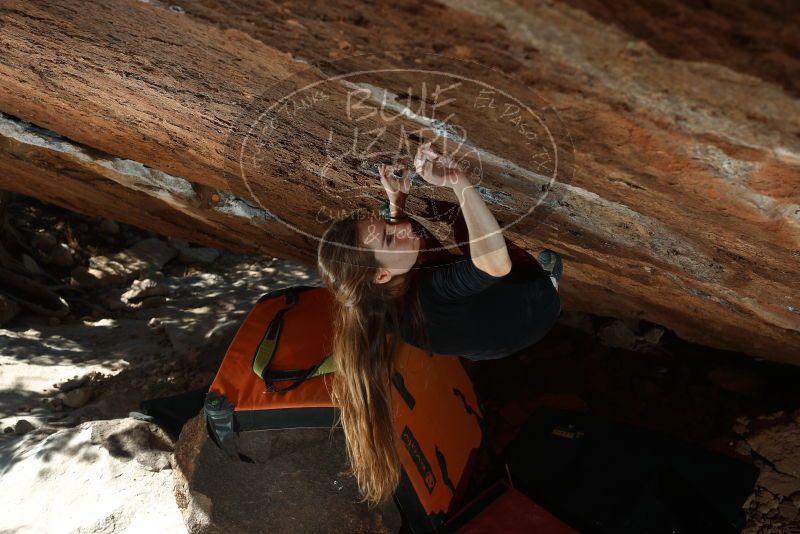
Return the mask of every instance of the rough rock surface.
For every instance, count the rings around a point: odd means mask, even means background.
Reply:
[[[318,182],[327,132],[349,126],[339,99],[298,121],[296,144],[267,150],[261,163],[270,170],[247,184],[234,180],[226,141],[250,103],[284,96],[276,81],[296,75],[309,81],[344,72],[402,66],[453,69],[468,77],[483,73],[470,59],[498,69],[490,83],[527,86],[552,105],[561,120],[559,149],[575,148],[571,174],[562,175],[541,211],[506,231],[507,238],[532,251],[545,245],[563,254],[566,267],[561,287],[565,308],[624,318],[644,319],[666,326],[689,340],[797,364],[800,341],[800,197],[800,103],[797,98],[797,5],[788,1],[707,9],[688,2],[647,10],[624,0],[603,3],[586,0],[528,2],[455,0],[418,5],[393,3],[264,5],[250,0],[232,5],[212,0],[185,2],[175,11],[160,3],[125,0],[87,5],[76,0],[31,3],[15,0],[1,7],[3,59],[0,76],[0,186],[73,209],[159,231],[213,247],[257,251],[313,264],[316,241],[276,220],[285,217],[310,235],[320,235],[313,213],[323,203],[347,210],[360,203],[377,207],[381,193],[378,180],[358,157],[345,160],[336,177],[345,185],[366,184],[372,198],[333,197]],[[486,159],[484,196],[500,222],[508,222],[536,200],[507,169],[519,162],[524,148],[509,141],[504,125],[465,113],[453,121],[470,132],[470,142]],[[401,89],[377,73],[360,80],[400,96]],[[370,61],[357,54],[392,51]],[[406,117],[409,127],[428,121]],[[332,151],[341,154],[347,147],[341,142]]]
[[[0,294],[0,325],[6,324],[12,320],[19,312],[21,308],[16,302]]]
[[[169,294],[169,287],[161,280],[146,278],[141,280],[135,280],[132,284],[129,290],[122,294],[121,298],[127,302],[140,302],[150,297],[159,296],[165,296]]]
[[[790,414],[779,412],[752,420],[741,417],[735,429],[742,437],[736,446],[741,453],[752,457],[760,470],[760,475],[754,492],[745,504],[744,508],[748,517],[748,526],[742,531],[746,534],[765,534],[800,531],[800,446],[800,410]]]
[[[326,428],[277,430],[242,433],[238,439],[239,449],[253,460],[255,464],[232,461],[209,440],[202,415],[188,422],[181,433],[175,453],[182,481],[178,486],[178,499],[190,533],[231,532],[270,532],[365,533],[398,532],[401,522],[399,512],[393,503],[371,509],[357,502],[358,495],[354,479],[341,474],[347,467],[343,435]],[[325,513],[313,513],[314,509]]]
[[[194,263],[203,264],[209,264],[214,262],[219,256],[219,251],[215,249],[206,247],[194,247],[190,248],[189,247],[179,250],[178,258],[181,262],[190,264]]]
[[[10,451],[6,451],[0,476],[2,487],[15,490],[4,492],[4,512],[0,521],[4,532],[30,533],[73,532],[79,533],[152,532],[177,533],[185,531],[182,518],[174,496],[175,484],[172,472],[172,442],[164,432],[154,425],[130,419],[86,422],[76,427],[55,432],[42,440],[29,434]]]

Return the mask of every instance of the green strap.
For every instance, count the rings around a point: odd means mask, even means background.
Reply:
[[[312,375],[308,378],[319,376],[326,374],[335,373],[335,361],[331,352],[323,360]]]
[[[257,350],[253,361],[252,370],[257,376],[262,377],[265,370],[268,368],[277,349],[279,338],[283,323],[282,317],[276,316],[271,323],[264,337]],[[335,372],[335,364],[332,353],[328,353],[308,378],[315,377]]]
[[[271,322],[264,337],[259,345],[253,360],[252,369],[255,374],[260,377],[263,375],[264,370],[268,368],[276,351],[279,337],[283,323],[283,315],[285,309],[278,312]]]
[[[257,350],[253,360],[252,370],[257,376],[262,377],[265,370],[268,369],[276,350],[283,324],[284,315],[296,305],[299,299],[298,288],[289,288],[284,292],[284,296],[287,306],[279,310],[271,321],[264,336]]]
[[[257,350],[253,360],[252,369],[255,374],[261,378],[266,378],[264,373],[269,373],[268,369],[274,356],[278,346],[281,331],[283,324],[283,312],[286,310],[281,310],[271,322],[264,337]],[[301,381],[311,378],[335,372],[335,363],[331,352],[313,369],[311,373],[299,379]]]
[[[286,294],[288,306],[278,311],[275,316],[270,322],[264,336],[257,349],[252,364],[252,370],[257,376],[265,380],[268,391],[279,390],[272,382],[280,379],[269,371],[269,367],[276,352],[279,342],[285,314],[297,304],[298,295],[290,289]],[[281,372],[280,371],[273,373],[277,376],[284,372],[283,379],[295,380],[294,384],[282,390],[294,388],[303,381],[307,379],[335,372],[335,365],[331,352],[322,359],[319,364],[309,369],[305,372],[301,370]]]

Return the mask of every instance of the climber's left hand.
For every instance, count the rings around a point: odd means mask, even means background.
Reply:
[[[381,178],[381,182],[386,192],[390,205],[397,206],[402,208],[409,193],[412,185],[409,169],[404,165],[400,164],[396,165],[389,165],[381,164],[379,167],[379,173]],[[400,171],[398,176],[394,171]]]

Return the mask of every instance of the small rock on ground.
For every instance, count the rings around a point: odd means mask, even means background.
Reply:
[[[190,264],[211,264],[219,258],[220,252],[216,249],[204,247],[196,247],[194,248],[184,248],[179,251],[178,260],[183,263]]]
[[[28,421],[24,419],[19,419],[16,423],[14,427],[14,432],[18,435],[22,435],[27,433],[37,428],[33,424]]]
[[[75,261],[71,249],[65,244],[59,243],[50,251],[50,262],[60,267],[71,267]]]
[[[71,408],[79,408],[88,403],[92,396],[92,390],[88,387],[79,387],[79,388],[68,391],[62,394],[62,400],[65,405]]]

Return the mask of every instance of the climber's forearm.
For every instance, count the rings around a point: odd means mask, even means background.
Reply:
[[[404,215],[405,213],[405,207],[406,203],[407,195],[399,195],[394,201],[390,200],[389,203],[389,212],[392,217]]]
[[[470,253],[473,263],[481,270],[494,276],[503,276],[510,272],[512,264],[503,234],[495,218],[466,174],[459,173],[455,184],[450,185],[458,198],[468,229],[470,241]]]

